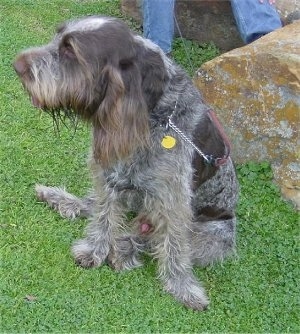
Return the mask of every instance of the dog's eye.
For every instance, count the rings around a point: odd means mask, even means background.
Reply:
[[[132,65],[133,64],[131,59],[123,59],[122,61],[121,59],[119,63],[120,69],[124,71],[129,69]]]

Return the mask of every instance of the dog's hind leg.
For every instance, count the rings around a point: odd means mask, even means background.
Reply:
[[[234,254],[235,250],[236,222],[236,218],[230,214],[224,212],[222,218],[214,220],[205,221],[206,219],[202,216],[197,218],[201,221],[194,222],[191,240],[192,262],[197,265],[205,266],[224,259],[228,255]]]
[[[221,261],[228,255],[234,252],[235,248],[236,224],[236,220],[235,211],[238,198],[238,184],[232,162],[229,159],[226,164],[221,166],[217,171],[214,177],[210,178],[200,186],[194,194],[193,203],[193,211],[194,215],[192,229],[191,233],[192,257],[193,264],[199,264],[203,266],[213,263],[217,261]]]
[[[82,198],[79,198],[67,192],[63,189],[58,187],[50,187],[42,185],[37,184],[35,188],[37,196],[39,200],[45,202],[52,208],[58,212],[62,217],[66,218],[73,219],[80,216],[83,217],[87,217],[91,215],[92,211],[92,207],[95,200],[93,195]]]

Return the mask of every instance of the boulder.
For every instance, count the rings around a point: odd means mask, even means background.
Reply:
[[[195,82],[202,93],[205,101],[210,104],[224,125],[231,140],[233,148],[233,158],[238,163],[243,163],[249,161],[270,161],[273,170],[275,180],[279,185],[285,198],[291,199],[300,209],[300,176],[299,147],[300,139],[299,135],[300,107],[300,21],[296,21],[263,37],[248,45],[228,52],[202,65],[195,75]]]
[[[285,24],[289,24],[296,20],[300,19],[300,4],[299,0],[276,0],[276,7],[281,17],[283,23]]]
[[[243,44],[236,27],[229,0],[225,1],[211,0],[206,1],[200,0],[196,0],[192,1],[188,0],[176,0],[175,15],[178,25],[178,27],[175,21],[175,33],[178,37],[180,34],[187,39],[196,40],[202,43],[214,42],[217,47],[224,51],[230,50]],[[121,0],[121,6],[123,14],[131,17],[141,24],[142,24],[142,0]]]
[[[176,0],[176,6],[175,13],[181,33],[185,38],[198,41],[202,43],[207,43],[212,41],[221,51],[227,51],[243,45],[241,38],[235,24],[235,20],[232,13],[230,1],[214,1],[216,0],[202,1]]]
[[[121,0],[121,10],[123,14],[127,16],[132,18],[139,23],[142,24],[142,0]]]
[[[176,6],[175,11],[180,31],[185,38],[202,42],[214,42],[217,47],[223,51],[227,51],[243,45],[243,43],[236,27],[229,0],[219,1],[221,0],[176,0]],[[300,0],[277,0],[276,5],[277,9],[281,16],[283,22],[288,23],[292,22],[296,17],[290,14],[298,10],[300,13]],[[142,0],[121,0],[121,6],[123,14],[131,17],[141,24],[142,24],[141,14],[142,10]]]

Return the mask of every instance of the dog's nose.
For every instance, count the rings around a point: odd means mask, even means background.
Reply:
[[[21,76],[25,74],[28,68],[28,65],[24,57],[20,57],[16,59],[16,60],[13,64],[13,66],[16,72],[19,76]]]

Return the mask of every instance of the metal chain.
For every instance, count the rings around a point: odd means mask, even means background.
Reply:
[[[211,164],[213,159],[211,156],[206,155],[193,143],[191,139],[186,136],[176,125],[172,122],[171,117],[169,117],[167,126],[173,129],[184,141],[190,145],[196,150],[198,154],[202,156],[205,161],[209,164]]]
[[[211,155],[207,155],[202,152],[193,142],[190,138],[189,138],[173,123],[171,119],[173,115],[174,115],[177,108],[177,100],[176,100],[173,112],[172,113],[168,118],[168,122],[166,128],[171,128],[187,143],[193,147],[200,156],[202,156],[205,161],[209,164],[213,164],[214,163],[214,159]]]

